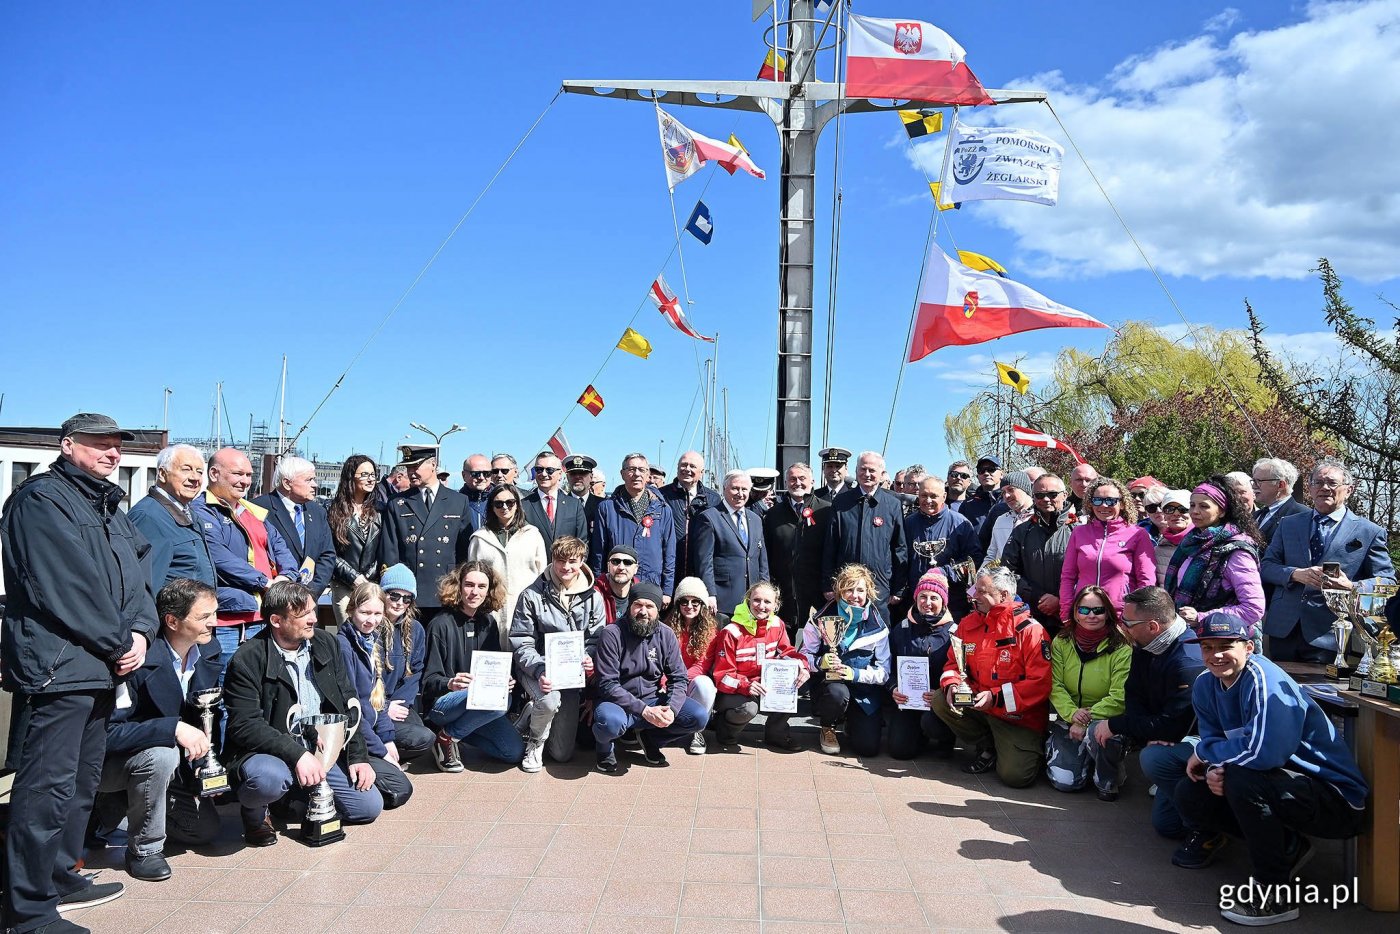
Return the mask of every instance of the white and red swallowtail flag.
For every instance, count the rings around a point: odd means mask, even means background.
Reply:
[[[666,283],[663,276],[658,276],[651,285],[648,295],[665,319],[674,329],[692,338],[712,343],[715,338],[705,336],[694,330],[681,309],[679,299]]]
[[[1045,433],[1032,430],[1021,426],[1013,425],[1012,430],[1014,443],[1026,446],[1063,450],[1075,458],[1076,462],[1082,464],[1083,460],[1075,449],[1065,441],[1057,439]]]

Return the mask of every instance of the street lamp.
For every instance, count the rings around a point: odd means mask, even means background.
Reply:
[[[465,430],[465,428],[455,423],[443,433],[439,434],[433,431],[422,424],[415,422],[411,422],[410,427],[434,437],[435,443],[441,445],[442,440],[446,437],[454,433]]]

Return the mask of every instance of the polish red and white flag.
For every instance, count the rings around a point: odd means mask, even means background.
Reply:
[[[1057,439],[1045,433],[1032,430],[1021,426],[1013,425],[1012,430],[1014,443],[1026,446],[1065,451],[1075,458],[1077,463],[1085,463],[1077,451],[1065,441]]]
[[[849,19],[845,92],[848,97],[904,99],[935,104],[979,105],[995,103],[965,63],[966,51],[947,33],[932,24],[915,20],[881,19],[850,14]]]
[[[704,336],[693,329],[680,306],[680,300],[669,287],[661,275],[651,285],[648,295],[666,320],[676,330],[688,336],[702,341],[713,342],[715,338]]]
[[[561,460],[569,456],[569,446],[562,429],[561,425],[550,438],[547,445],[551,452]]]

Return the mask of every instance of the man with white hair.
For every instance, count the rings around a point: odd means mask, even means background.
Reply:
[[[316,467],[311,461],[289,454],[278,461],[272,479],[272,491],[255,498],[252,502],[268,510],[268,522],[275,526],[299,564],[301,580],[317,599],[329,585],[334,570],[336,553],[326,511],[316,500]]]
[[[1254,464],[1251,473],[1251,481],[1256,509],[1254,519],[1266,546],[1271,541],[1279,522],[1286,517],[1307,511],[1308,507],[1293,496],[1293,491],[1298,479],[1299,471],[1293,464],[1280,458],[1262,458]]]
[[[215,583],[215,571],[207,543],[193,521],[190,505],[203,490],[206,467],[204,457],[198,449],[188,444],[174,444],[159,451],[156,463],[156,482],[150,489],[147,496],[129,510],[128,517],[151,545],[150,566],[153,592],[157,593],[170,580],[181,578],[199,581],[212,587]]]
[[[704,510],[693,520],[689,534],[695,573],[706,585],[711,610],[731,616],[751,585],[769,579],[769,566],[761,516],[747,505],[751,490],[751,481],[747,471],[735,469],[727,472],[722,483],[724,503]]]
[[[860,563],[870,570],[875,580],[878,592],[874,600],[885,620],[889,621],[889,604],[898,602],[906,584],[908,557],[901,504],[893,494],[879,486],[885,470],[884,457],[877,452],[867,451],[858,455],[856,471],[856,487],[839,493],[832,504],[830,523],[824,548],[822,576],[826,599],[836,599],[829,585],[841,567],[850,563]]]

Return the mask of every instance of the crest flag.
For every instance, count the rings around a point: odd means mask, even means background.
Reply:
[[[947,199],[957,203],[979,200],[1020,200],[1051,206],[1057,204],[1060,173],[1064,150],[1060,144],[1037,132],[1025,129],[973,127],[960,125],[954,126],[945,190]]]
[[[907,99],[936,104],[974,105],[995,103],[965,63],[966,51],[949,35],[934,25],[922,21],[881,19],[850,14],[847,49],[846,96],[851,97],[869,97],[887,99]]]
[[[1083,312],[1063,305],[1018,282],[993,273],[977,271],[952,260],[936,244],[931,246],[920,287],[914,332],[911,343],[909,361],[914,362],[943,346],[976,344],[1015,333],[1055,327],[1106,328],[1105,324]]]
[[[734,168],[740,168],[760,179],[765,178],[765,173],[755,165],[743,149],[693,132],[665,111],[657,108],[660,136],[669,187],[673,189],[680,182],[693,175],[709,161],[716,161],[732,175]]]

